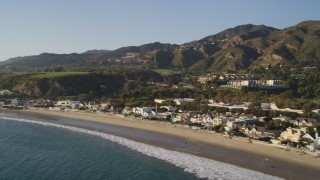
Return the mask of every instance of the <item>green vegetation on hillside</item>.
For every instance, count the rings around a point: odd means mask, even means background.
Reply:
[[[169,75],[176,74],[180,74],[183,72],[179,70],[167,69],[154,69],[153,71],[161,75]]]
[[[39,73],[31,76],[31,78],[39,79],[48,78],[56,78],[70,76],[74,76],[87,75],[90,73],[88,72],[46,72],[42,73]]]
[[[88,95],[92,97],[113,96],[113,92],[117,92],[123,87],[124,81],[124,76],[116,75],[108,75],[92,73],[84,72],[50,72],[46,73],[41,73],[37,74],[31,73],[19,74],[15,73],[9,74],[1,74],[0,79],[0,89],[8,89],[15,92],[31,97],[35,97],[52,98],[54,99],[58,96],[71,96]]]

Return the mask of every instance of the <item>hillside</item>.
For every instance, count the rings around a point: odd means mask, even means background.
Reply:
[[[255,37],[264,37],[268,36],[271,32],[278,31],[280,31],[277,29],[272,27],[268,27],[263,25],[258,25],[248,24],[246,25],[242,25],[227,29],[217,34],[208,36],[198,41],[195,42],[198,43],[211,43],[213,42],[226,40],[240,35],[245,39],[247,39]]]
[[[311,66],[320,65],[320,58],[319,54],[320,50],[320,21],[306,21],[294,26],[281,30],[276,29],[264,26],[255,26],[251,25],[239,26],[233,29],[229,29],[217,34],[218,35],[209,36],[199,41],[192,42],[192,47],[200,46],[204,48],[210,44],[216,49],[213,54],[204,53],[208,57],[199,61],[198,61],[189,68],[189,70],[204,70],[212,72],[219,71],[219,72],[229,70],[233,71],[253,69],[257,67],[263,67],[279,65],[286,65],[295,66],[300,65],[301,67],[306,66]]]
[[[299,64],[303,66],[314,65],[319,65],[320,55],[320,21],[306,21],[299,24],[295,26],[287,28],[277,33],[270,34],[269,39],[272,43],[264,50],[265,52],[255,64],[262,64],[266,65],[268,63],[273,64],[276,62],[280,62],[292,64]]]
[[[163,78],[160,74],[153,71],[128,71],[115,74],[107,74],[84,72],[52,72],[30,73],[0,73],[0,89],[8,89],[15,92],[32,97],[43,97],[54,98],[60,96],[71,96],[92,95],[96,97],[103,96],[113,96],[115,92],[119,92],[123,89],[125,82],[129,80],[146,82],[147,81],[163,81]]]
[[[41,69],[49,68],[58,66],[62,66],[66,67],[71,65],[76,64],[89,58],[90,58],[91,54],[84,54],[82,55],[74,53],[72,54],[60,54],[42,53],[42,54],[34,56],[30,56],[14,58],[8,60],[3,62],[3,64],[0,64],[0,69],[8,69],[12,71],[27,71]]]
[[[32,56],[18,57],[9,59],[0,63],[0,71],[33,71],[48,69],[56,67],[63,67],[65,68],[77,66],[86,66],[94,64],[104,64],[107,60],[112,59],[117,59],[121,58],[125,56],[129,53],[141,53],[141,54],[155,51],[170,50],[175,49],[179,45],[165,44],[157,42],[136,46],[132,46],[120,48],[112,51],[106,50],[89,50],[83,53],[79,54],[75,53],[69,54],[61,54],[43,53],[39,55]]]
[[[320,21],[306,21],[293,26],[281,30],[263,25],[251,25],[253,24],[242,25],[227,29],[219,33],[205,37],[205,38],[180,45],[164,44],[158,42],[137,46],[123,47],[112,51],[104,50],[92,50],[79,54],[53,54],[45,53],[35,56],[12,58],[0,64],[0,71],[19,71],[42,70],[59,66],[66,68],[81,66],[83,68],[98,66],[99,67],[116,65],[126,66],[142,65],[151,68],[182,68],[188,71],[201,72],[219,72],[244,70],[249,71],[255,68],[280,65],[299,66],[320,66]]]
[[[119,76],[115,76],[94,74],[75,72],[61,72],[56,73],[52,73],[30,74],[2,74],[0,77],[0,89],[9,89],[13,91],[33,97],[48,97],[50,98],[60,96],[77,96],[83,94],[92,94],[96,96],[101,95],[111,94],[116,91],[117,91],[123,87],[124,79]]]

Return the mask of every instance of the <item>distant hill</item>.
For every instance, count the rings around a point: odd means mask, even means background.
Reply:
[[[290,27],[276,33],[273,33],[268,36],[268,40],[271,42],[268,47],[265,48],[263,53],[255,64],[263,64],[263,65],[279,63],[299,64],[303,66],[312,65],[319,65],[320,59],[320,21],[306,21],[294,26]]]
[[[85,60],[86,59],[90,58],[91,54],[75,54],[77,53],[69,54],[58,54],[44,53],[39,55],[33,56],[28,56],[24,57],[12,58],[8,60],[3,62],[4,63],[0,65],[0,69],[4,69],[8,68],[14,71],[16,70],[25,71],[36,69],[45,68],[47,68],[59,66],[67,66],[78,63]]]
[[[106,54],[111,51],[109,50],[89,50],[83,53],[84,54]]]
[[[228,70],[235,71],[263,66],[263,67],[278,65],[309,66],[320,65],[320,21],[305,21],[297,25],[280,30],[262,25],[257,26],[251,25],[238,26],[234,28],[226,30],[222,32],[185,45],[195,47],[207,57],[197,62],[188,68],[191,70],[203,70],[211,72],[214,71],[226,71]]]
[[[279,30],[275,28],[262,25],[258,25],[248,24],[246,25],[242,25],[227,29],[217,34],[208,36],[198,41],[195,42],[200,43],[210,43],[218,41],[221,41],[236,37],[236,36],[241,35],[245,38],[246,35],[248,37],[245,39],[256,37],[265,37],[270,34],[270,33],[275,31],[279,31]]]
[[[79,65],[86,66],[90,62],[94,62],[102,65],[109,65],[121,61],[125,61],[120,65],[125,65],[133,60],[138,63],[144,63],[144,65],[157,68],[182,68],[188,71],[205,72],[214,72],[235,71],[252,69],[263,66],[263,67],[279,65],[312,66],[320,64],[320,21],[305,21],[293,26],[281,30],[263,25],[254,25],[250,24],[237,26],[233,28],[230,28],[216,34],[205,37],[205,38],[180,45],[169,44],[165,44],[157,42],[138,46],[123,47],[112,51],[104,50],[92,50],[79,54],[54,54],[44,53],[39,55],[14,58],[8,60],[0,64],[0,70],[23,71],[42,69],[59,66],[64,67],[70,67]]]
[[[99,62],[101,63],[109,59],[115,59],[120,58],[127,55],[127,53],[147,53],[155,51],[163,51],[161,50],[170,51],[180,46],[172,44],[163,44],[158,42],[146,44],[139,46],[135,46],[123,47],[112,51],[106,50],[89,50],[83,53],[79,54],[75,53],[69,54],[61,54],[43,53],[39,55],[32,56],[18,57],[9,59],[0,63],[0,70],[5,71],[3,70],[18,71],[28,71],[33,70],[50,68],[59,66],[63,67],[67,67],[74,66],[80,64],[88,64],[88,62]]]
[[[153,43],[146,44],[139,46],[134,46],[124,47],[114,50],[114,52],[123,53],[131,52],[132,53],[146,53],[151,51],[160,50],[172,50],[180,46],[173,44],[167,44],[169,43],[163,44],[159,42],[155,42]]]

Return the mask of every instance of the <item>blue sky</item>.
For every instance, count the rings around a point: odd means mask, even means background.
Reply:
[[[225,29],[244,24],[262,24],[278,28],[285,28],[306,20],[320,20],[320,0],[315,0],[1,0],[0,5],[0,61],[13,57],[39,54],[44,52],[53,53],[79,53],[93,49],[106,49],[111,50],[125,46],[134,45],[139,45],[158,41],[164,43],[173,43],[180,44],[194,40],[197,40],[209,35],[215,34]]]

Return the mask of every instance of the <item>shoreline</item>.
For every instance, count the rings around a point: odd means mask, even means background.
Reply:
[[[107,114],[79,112],[66,112],[46,110],[24,110],[19,112],[23,112],[34,113],[40,115],[68,118],[81,121],[99,123],[122,127],[165,135],[165,138],[176,137],[182,142],[189,143],[187,148],[181,143],[176,145],[167,143],[164,141],[151,141],[144,138],[136,138],[128,136],[122,134],[123,137],[148,144],[166,148],[172,150],[179,151],[207,158],[224,162],[246,168],[277,176],[288,179],[314,179],[320,170],[320,158],[316,158],[310,155],[301,155],[297,152],[291,150],[287,151],[277,148],[273,146],[258,142],[248,143],[246,139],[234,138],[230,139],[219,134],[211,133],[206,131],[192,130],[188,128],[179,127],[173,124],[147,120],[143,120],[127,117],[121,117]],[[219,153],[214,153],[216,149]],[[227,156],[229,152],[230,157]],[[115,134],[121,136],[121,134]],[[191,148],[195,146],[197,148]]]

